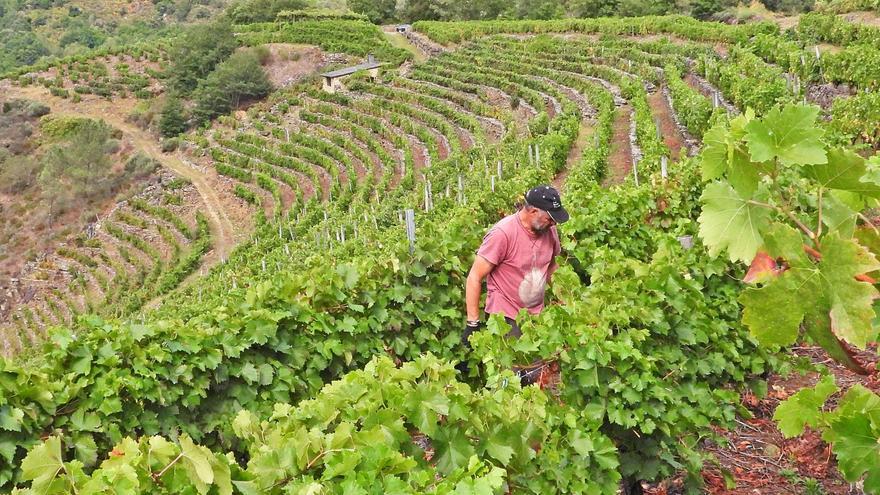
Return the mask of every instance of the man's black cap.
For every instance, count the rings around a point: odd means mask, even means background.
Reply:
[[[565,222],[569,219],[569,215],[562,205],[559,193],[556,189],[548,185],[540,185],[526,192],[525,197],[526,203],[532,206],[546,211],[557,224],[561,224]]]

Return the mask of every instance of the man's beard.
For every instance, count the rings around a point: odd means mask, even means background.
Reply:
[[[533,222],[531,226],[532,227],[532,231],[537,234],[544,234],[549,228],[549,226],[541,226],[543,225],[536,223],[538,222]]]

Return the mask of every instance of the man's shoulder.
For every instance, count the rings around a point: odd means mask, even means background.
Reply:
[[[515,213],[507,216],[498,221],[490,230],[498,229],[506,233],[510,233],[516,225],[517,215]]]

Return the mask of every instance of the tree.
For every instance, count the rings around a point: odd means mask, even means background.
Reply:
[[[14,155],[6,157],[0,156],[0,192],[11,194],[19,193],[35,184],[38,175],[40,171],[40,166],[38,162],[30,156],[24,155]]]
[[[395,19],[396,0],[348,0],[347,5],[350,10],[354,12],[366,15],[372,23],[383,24],[391,22]]]
[[[89,48],[94,48],[104,43],[105,39],[105,35],[99,30],[84,24],[77,24],[69,28],[62,36],[59,41],[60,46],[64,47],[76,43],[83,45]]]
[[[408,22],[414,22],[420,20],[443,20],[449,17],[447,12],[445,11],[437,0],[406,0],[402,5],[398,13],[398,18]]]
[[[234,24],[242,24],[260,22],[270,22],[275,20],[278,13],[287,10],[301,10],[312,6],[311,2],[307,0],[241,0],[229,6],[226,12]]]
[[[237,47],[237,42],[230,24],[223,22],[191,26],[173,45],[170,51],[169,58],[171,64],[168,69],[169,83],[171,89],[185,95],[193,91],[198,85],[200,80],[206,77],[219,63],[228,58]]]
[[[718,13],[736,4],[736,0],[692,0],[691,9],[691,15],[696,18],[705,20]]]
[[[50,206],[50,213],[54,215],[62,212],[71,207],[76,199],[90,199],[112,189],[115,185],[110,173],[112,163],[106,151],[111,135],[111,129],[102,121],[88,120],[77,128],[68,141],[52,146],[42,160],[42,170],[39,176],[39,182],[42,188],[44,197]]]
[[[159,128],[160,134],[164,137],[174,137],[186,131],[187,127],[187,120],[185,114],[185,110],[180,99],[174,96],[170,96],[167,100],[160,115]]]
[[[194,95],[196,106],[193,113],[196,123],[202,124],[219,115],[227,113],[233,108],[237,107],[242,100],[261,98],[267,95],[272,89],[271,83],[259,63],[257,56],[251,51],[234,53],[228,60],[217,66],[216,70],[207,77],[199,86]]]

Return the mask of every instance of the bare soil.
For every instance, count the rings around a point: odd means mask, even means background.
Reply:
[[[612,135],[608,160],[608,172],[603,182],[603,187],[608,187],[620,183],[632,171],[633,158],[630,137],[631,115],[632,110],[631,105],[627,104],[617,108],[615,112]]]
[[[314,75],[329,63],[321,49],[313,46],[284,43],[265,44],[269,51],[269,56],[263,67],[274,87],[281,88],[295,84]]]
[[[718,466],[706,466],[702,474],[706,493],[713,495],[784,495],[806,493],[805,482],[817,483],[826,495],[843,495],[863,493],[841,478],[833,453],[817,432],[808,428],[804,435],[790,439],[783,438],[771,416],[781,402],[803,388],[814,386],[821,376],[816,372],[800,373],[794,372],[786,376],[775,374],[768,379],[768,395],[761,399],[748,392],[742,396],[742,406],[750,412],[751,418],[736,418],[736,428],[728,430],[719,428],[715,431],[725,440],[722,444],[706,441],[704,450],[718,459]],[[811,362],[828,367],[842,391],[829,398],[829,404],[834,404],[851,385],[858,383],[876,392],[880,392],[880,375],[876,370],[878,356],[876,342],[865,351],[858,353],[858,358],[872,373],[866,376],[859,375],[831,360],[825,351],[815,346],[807,345],[791,348],[794,354]],[[683,493],[683,474],[648,487],[646,493],[652,495],[670,495]],[[728,486],[722,470],[732,477],[735,486]]]
[[[648,96],[649,105],[651,106],[652,113],[659,124],[661,135],[666,145],[670,151],[670,157],[673,161],[677,161],[682,156],[687,154],[686,144],[684,138],[674,120],[672,116],[672,110],[662,92],[663,91],[656,91]]]

